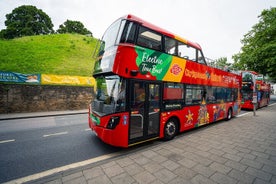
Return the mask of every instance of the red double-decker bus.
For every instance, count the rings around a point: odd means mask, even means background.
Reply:
[[[201,47],[197,44],[189,41],[173,34],[165,30],[132,15],[128,15],[118,19],[107,29],[102,38],[98,56],[95,64],[93,76],[96,80],[96,84],[94,98],[89,109],[89,126],[102,141],[111,145],[122,147],[127,147],[158,138],[163,138],[168,140],[174,138],[177,133],[223,119],[230,119],[238,113],[240,109],[240,102],[241,76],[211,67],[207,66]]]
[[[256,100],[256,109],[263,107],[268,105],[270,100],[271,87],[270,84],[266,83],[263,76],[254,71],[242,71],[242,109],[246,109],[253,110],[254,108],[253,97],[255,94]]]

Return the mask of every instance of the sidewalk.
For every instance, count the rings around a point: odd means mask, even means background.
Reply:
[[[71,183],[106,184],[119,183],[117,184],[143,183],[158,184],[167,183],[171,184],[194,183],[220,183],[224,184],[247,183],[272,183],[276,184],[276,105],[260,109],[256,112],[256,116],[253,116],[253,112],[249,112],[245,115],[234,118],[229,121],[223,121],[187,132],[181,134],[171,141],[158,141],[158,143],[151,146],[142,146],[138,148],[133,148],[127,149],[115,157],[90,164],[80,167],[56,173],[28,183],[62,183],[67,184]],[[11,182],[16,184],[16,181]]]
[[[75,110],[59,111],[55,111],[41,112],[23,113],[14,113],[4,114],[0,114],[0,121],[3,120],[18,119],[33,118],[40,117],[57,116],[67,115],[80,114],[88,113],[88,110],[86,109],[82,110]]]

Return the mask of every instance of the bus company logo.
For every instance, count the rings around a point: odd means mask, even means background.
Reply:
[[[178,75],[182,70],[182,69],[178,64],[174,64],[171,69],[170,72],[175,75]]]

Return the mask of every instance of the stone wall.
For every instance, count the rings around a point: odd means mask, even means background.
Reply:
[[[92,98],[92,87],[69,86],[37,85],[31,85],[9,84],[0,84],[0,114],[7,113],[30,112],[52,111],[67,110],[74,110],[87,109],[88,105]]]

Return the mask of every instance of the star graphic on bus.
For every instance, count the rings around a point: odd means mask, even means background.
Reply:
[[[187,114],[186,116],[187,119],[186,124],[192,124],[193,118],[193,112],[192,114],[189,108],[188,112],[188,116]]]

